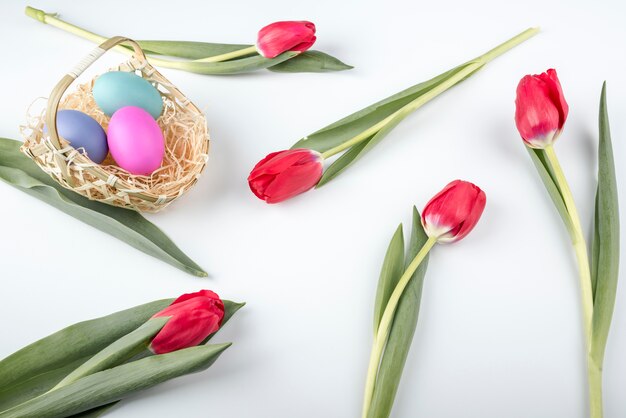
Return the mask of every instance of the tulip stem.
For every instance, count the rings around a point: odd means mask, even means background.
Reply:
[[[258,53],[255,45],[252,46],[222,54],[195,60],[192,62],[220,62],[225,61],[244,56]]]
[[[397,308],[399,301],[407,285],[417,269],[437,241],[437,237],[429,237],[422,247],[408,266],[402,275],[390,296],[380,321],[374,340],[369,362],[364,396],[362,417],[366,418],[368,414],[372,399],[378,371],[383,351],[387,341],[395,312]]]
[[[572,193],[552,144],[544,148],[545,154],[553,170],[556,182],[559,188],[572,225],[572,229],[570,235],[578,263],[581,293],[585,339],[586,354],[591,416],[593,418],[601,418],[603,414],[602,409],[602,368],[593,359],[590,354],[592,337],[593,299],[593,293],[587,248],[577,208],[576,208]]]
[[[82,28],[59,19],[55,13],[47,13],[41,10],[28,6],[25,10],[26,15],[45,24],[48,24],[98,44],[104,43],[108,38]],[[220,55],[192,61],[172,60],[157,58],[150,56],[146,57],[151,64],[167,68],[180,69],[184,69],[188,62],[218,62],[223,61],[244,55],[248,55],[256,52],[256,47],[252,46],[243,49]],[[133,56],[135,51],[121,45],[116,45],[113,49],[129,56]]]
[[[374,125],[350,139],[322,153],[322,157],[326,159],[378,134],[382,129],[390,123],[396,124],[414,111],[447,90],[460,82],[481,68],[486,64],[539,32],[539,28],[530,28],[490,50],[484,54],[458,67],[460,70],[456,72],[448,78],[438,83],[433,87],[420,95],[415,99]]]

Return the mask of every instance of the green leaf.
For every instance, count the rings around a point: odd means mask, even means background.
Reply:
[[[361,154],[367,146],[369,142],[374,136],[366,139],[361,142],[354,145],[342,154],[332,163],[324,169],[322,176],[314,188],[320,188],[333,179],[350,166]]]
[[[320,152],[324,152],[341,144],[352,138],[383,120],[406,105],[444,82],[470,65],[474,65],[475,61],[470,61],[435,77],[425,82],[420,83],[356,112],[305,137],[294,144],[292,148],[308,148]]]
[[[87,411],[77,414],[71,415],[71,418],[95,418],[99,417],[103,415],[110,409],[120,401],[116,401]]]
[[[427,255],[412,277],[401,297],[395,313],[388,340],[381,362],[368,415],[369,418],[386,418],[390,414],[399,385],[401,377],[417,324],[424,278],[428,263]],[[413,219],[412,232],[405,260],[405,269],[428,239],[422,227],[419,213],[414,206],[413,211]]]
[[[601,368],[614,308],[619,270],[619,234],[620,230],[617,185],[606,101],[606,82],[602,88],[599,115],[598,187],[597,186],[593,236],[591,258],[592,283],[594,292],[594,306],[592,324],[592,332],[591,355],[597,366]]]
[[[222,326],[227,323],[238,310],[245,306],[245,302],[240,303],[227,300],[222,300],[224,304],[225,311],[224,316],[222,322]],[[216,334],[212,334],[208,339],[202,343],[205,343]]]
[[[0,179],[21,190],[104,232],[109,234],[146,253],[191,274],[202,277],[207,276],[206,272],[185,254],[156,226],[150,222],[137,212],[90,200],[61,186],[45,173],[28,158],[19,151],[22,142],[4,138],[0,138]]]
[[[71,372],[118,339],[134,331],[148,320],[153,315],[171,304],[174,299],[162,299],[95,319],[77,323],[29,345],[0,361],[0,382],[4,382],[0,389],[0,412],[24,402],[50,390]],[[222,323],[222,328],[244,304],[224,299],[225,313]],[[151,356],[151,352],[146,349],[140,358]],[[218,333],[214,333],[201,344],[206,343]],[[105,412],[104,407],[100,413]]]
[[[374,313],[374,335],[377,334],[380,321],[390,296],[404,270],[404,240],[402,228],[402,224],[400,224],[394,234],[388,247],[382,266],[376,295]]]
[[[363,141],[353,146],[343,154],[334,162],[324,170],[322,177],[315,187],[318,188],[324,185],[333,179],[368,152],[376,145],[392,130],[411,112],[406,111],[400,113],[392,119],[386,124],[375,134],[370,138]]]
[[[574,229],[559,186],[556,180],[553,169],[545,154],[545,150],[532,148],[525,146],[538,172],[543,183],[566,227],[571,237],[574,237]]]
[[[355,67],[346,64],[338,59],[320,51],[307,51],[291,59],[270,67],[268,69],[275,72],[288,72],[292,73],[297,72],[319,72],[342,71],[351,69]]]
[[[165,381],[187,374],[198,372],[206,369],[211,366],[224,350],[229,347],[231,343],[197,346],[161,355],[156,355],[135,361],[85,377],[69,385],[47,393],[32,399],[0,414],[1,418],[11,418],[68,416],[92,409],[121,399],[137,392],[154,386]]]
[[[165,299],[141,305],[99,318],[77,323],[29,345],[0,361],[0,411],[10,407],[40,394],[50,389],[75,368],[92,356],[116,340],[137,328],[157,312],[168,306],[174,299]]]

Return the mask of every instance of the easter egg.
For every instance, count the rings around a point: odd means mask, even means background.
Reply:
[[[127,106],[116,111],[110,119],[107,132],[109,149],[112,156],[118,165],[134,175],[148,175],[160,167],[164,156],[164,139],[161,129],[150,114],[141,108],[133,106]]]
[[[150,113],[155,120],[161,115],[163,108],[163,101],[157,89],[145,79],[131,72],[117,71],[110,71],[99,76],[96,80],[92,89],[92,93],[97,105],[106,115],[110,116],[123,107],[130,106],[139,107]]]
[[[76,110],[58,110],[56,119],[58,135],[70,143],[71,146],[76,149],[83,148],[86,155],[94,162],[98,164],[102,162],[106,157],[108,153],[107,137],[104,130],[96,120],[86,114]],[[44,127],[44,132],[47,133],[47,127]]]

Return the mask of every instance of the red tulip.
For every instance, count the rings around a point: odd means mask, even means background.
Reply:
[[[554,142],[561,132],[568,114],[568,106],[564,98],[561,86],[555,70],[550,68],[547,72],[537,75],[527,75],[522,78],[517,87],[515,122],[518,130],[526,144],[533,148],[544,148]]]
[[[273,58],[287,51],[306,51],[313,45],[316,39],[315,32],[315,26],[312,22],[304,21],[282,21],[273,23],[262,28],[259,32],[256,46],[259,53],[266,58]]]
[[[323,169],[323,159],[320,153],[309,149],[292,149],[269,154],[254,167],[248,178],[249,187],[257,197],[269,203],[277,203],[293,197],[310,189],[318,183],[322,175]]]
[[[153,339],[149,349],[156,354],[162,354],[198,345],[211,334],[217,331],[221,325],[224,314],[224,304],[217,294],[208,290],[202,290],[198,292],[185,294],[176,299],[170,306],[157,313],[152,317],[171,317],[165,325]]]
[[[422,213],[422,224],[426,233],[430,237],[436,237],[438,242],[446,243],[458,241],[466,236],[476,225],[484,209],[486,202],[486,195],[481,189],[472,183],[460,180],[456,180],[450,183],[427,203]]]

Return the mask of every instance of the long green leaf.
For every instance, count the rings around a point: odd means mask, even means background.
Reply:
[[[54,390],[61,386],[65,386],[85,376],[120,365],[124,363],[145,350],[152,340],[168,321],[169,317],[159,317],[150,319],[136,329],[118,339],[94,355],[60,381],[53,389]]]
[[[211,365],[231,343],[192,347],[161,355],[156,355],[112,368],[83,378],[69,385],[34,398],[0,414],[1,418],[50,417],[60,417],[72,415],[114,402],[137,392],[154,386],[165,381],[184,375],[205,370]]]
[[[380,321],[390,296],[404,270],[404,240],[402,228],[402,224],[400,224],[394,234],[388,247],[382,266],[375,300],[374,317],[374,335],[377,334]]]
[[[0,361],[0,412],[33,398],[49,390],[75,369],[118,339],[138,328],[157,312],[168,306],[175,299],[163,299],[122,311],[103,317],[75,324],[29,345]],[[222,328],[244,304],[224,299],[225,313],[222,323]],[[140,358],[151,356],[150,352],[146,350]],[[202,343],[205,344],[216,334],[212,334]],[[107,409],[102,407],[101,414]]]
[[[354,113],[303,138],[294,144],[292,148],[306,148],[313,149],[319,152],[324,152],[341,144],[386,118],[406,105],[439,85],[468,66],[474,64],[474,60],[452,69],[429,80],[413,86]]]
[[[96,228],[121,240],[145,253],[157,258],[191,274],[202,277],[208,274],[178,248],[161,230],[137,212],[90,200],[72,191],[66,189],[54,181],[28,158],[19,151],[22,142],[4,138],[0,138],[0,179],[19,189]]]
[[[384,351],[376,381],[371,405],[368,414],[368,418],[385,418],[389,416],[392,408],[408,353],[411,345],[418,319],[423,283],[428,263],[427,255],[412,277],[401,297],[394,317],[387,344]],[[409,264],[428,239],[422,227],[419,213],[414,206],[413,211],[413,221],[411,237],[405,260],[405,268]]]
[[[594,291],[593,330],[592,334],[591,355],[597,365],[601,368],[614,308],[619,270],[619,234],[620,230],[617,185],[606,101],[606,82],[602,88],[599,116],[598,186],[596,196],[596,204],[594,228],[594,238],[592,244],[592,282]]]
[[[552,200],[554,205],[562,219],[571,237],[573,237],[574,229],[563,198],[562,193],[554,176],[554,171],[546,157],[544,150],[526,147],[531,158],[549,195]]]
[[[72,370],[108,345],[137,328],[157,312],[169,305],[174,299],[165,299],[141,305],[99,318],[77,323],[29,345],[0,361],[0,410],[6,409],[49,390]]]
[[[372,149],[376,145],[392,130],[411,112],[406,111],[400,113],[392,119],[374,135],[370,138],[359,143],[353,146],[329,166],[325,169],[322,177],[316,186],[316,188],[321,187],[333,179]]]
[[[297,56],[291,59],[270,67],[268,69],[274,72],[287,72],[291,73],[300,72],[319,72],[342,71],[354,68],[353,66],[344,63],[338,59],[323,52],[310,50],[300,54]]]

